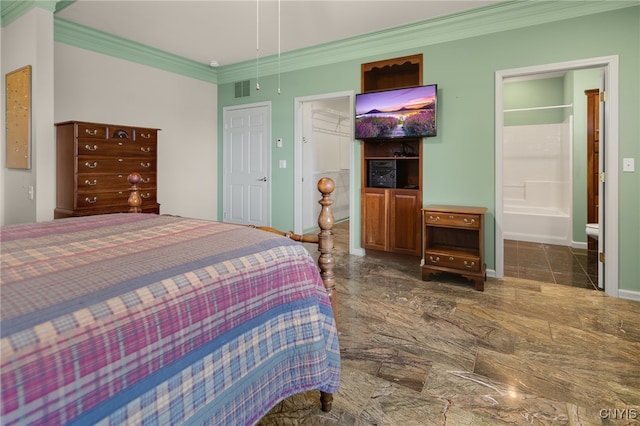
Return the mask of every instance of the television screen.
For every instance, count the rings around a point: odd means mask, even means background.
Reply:
[[[355,139],[404,138],[431,137],[436,135],[437,126],[436,119],[437,93],[437,84],[423,86],[366,93],[356,94],[355,107]]]

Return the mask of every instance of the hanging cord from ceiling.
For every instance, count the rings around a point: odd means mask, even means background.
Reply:
[[[256,90],[260,90],[259,77],[259,21],[259,0],[256,0]]]
[[[277,94],[280,95],[281,93],[281,0],[278,0],[278,83]]]

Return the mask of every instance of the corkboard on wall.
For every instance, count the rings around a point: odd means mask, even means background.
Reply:
[[[30,169],[31,157],[30,159],[31,143],[31,66],[29,65],[7,74],[5,82],[6,88],[6,168]]]

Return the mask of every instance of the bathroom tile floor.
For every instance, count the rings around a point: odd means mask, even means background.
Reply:
[[[597,267],[597,251],[580,249],[565,246],[510,240],[504,240],[504,275],[510,277],[530,279],[543,282],[560,284],[589,289],[597,289],[598,272]]]
[[[521,256],[558,272],[567,276],[553,277],[552,271],[545,281],[513,277],[487,278],[484,292],[474,291],[472,283],[455,276],[439,275],[422,282],[418,258],[386,256],[370,253],[363,257],[350,255],[348,251],[348,226],[338,223],[334,229],[336,237],[335,266],[337,294],[337,321],[342,362],[341,389],[334,395],[333,408],[328,414],[319,410],[319,391],[310,391],[290,397],[278,404],[259,422],[259,426],[432,426],[562,425],[573,426],[614,425],[640,425],[640,302],[613,298],[602,292],[554,282],[573,280],[574,266],[586,264],[585,254],[573,254],[554,247],[532,248]],[[317,247],[310,246],[309,251],[317,257]]]

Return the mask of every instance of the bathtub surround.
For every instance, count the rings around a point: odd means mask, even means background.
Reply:
[[[503,181],[504,185],[503,198],[503,237],[507,239],[572,246],[571,209],[571,115],[563,123],[510,126],[504,128],[504,148],[503,152],[504,170]]]

